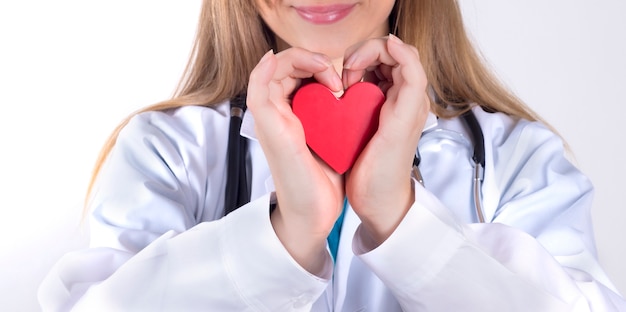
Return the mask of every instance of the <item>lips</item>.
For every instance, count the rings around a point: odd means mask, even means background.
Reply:
[[[355,6],[355,4],[338,4],[336,5],[314,6],[305,6],[295,7],[296,12],[305,20],[314,24],[329,24],[337,22],[349,15],[352,10]]]

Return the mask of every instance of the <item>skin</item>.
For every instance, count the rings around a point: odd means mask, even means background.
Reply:
[[[321,272],[327,252],[326,239],[341,212],[344,196],[347,196],[355,212],[361,219],[366,246],[374,248],[386,240],[399,224],[415,200],[410,171],[413,157],[431,105],[426,94],[427,81],[416,47],[405,44],[396,37],[388,34],[388,16],[395,1],[390,0],[352,1],[357,3],[353,11],[345,18],[333,24],[317,25],[303,20],[293,9],[293,5],[322,5],[335,4],[339,1],[290,1],[274,2],[269,6],[262,0],[257,0],[261,16],[276,35],[279,49],[278,53],[268,52],[251,73],[248,91],[248,107],[255,118],[256,132],[273,176],[278,204],[271,216],[271,222],[279,239],[295,260],[304,268],[313,273]],[[378,84],[387,96],[380,117],[379,128],[351,169],[345,175],[339,175],[310,151],[306,144],[302,125],[291,109],[289,97],[298,87],[301,79],[312,77],[337,93],[365,78]]]

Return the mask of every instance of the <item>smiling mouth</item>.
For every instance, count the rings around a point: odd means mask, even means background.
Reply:
[[[346,5],[339,5],[317,6],[294,7],[297,13],[305,20],[314,24],[331,24],[339,21],[349,15],[352,10],[355,6],[355,4],[348,4]]]

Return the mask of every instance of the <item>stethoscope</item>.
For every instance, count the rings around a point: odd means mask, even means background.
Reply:
[[[248,182],[246,165],[247,145],[247,140],[240,135],[240,129],[246,109],[246,93],[233,97],[230,102],[230,115],[229,134],[227,152],[227,179],[225,193],[225,201],[224,216],[235,210],[250,201],[250,192]],[[483,223],[485,222],[482,204],[481,186],[484,179],[485,157],[484,135],[480,126],[472,110],[468,110],[460,116],[468,128],[472,139],[473,149],[472,159],[474,168],[472,187],[472,195],[476,214],[479,222]],[[424,181],[419,168],[421,157],[417,149],[414,159],[412,170],[412,175],[420,184],[424,185]]]

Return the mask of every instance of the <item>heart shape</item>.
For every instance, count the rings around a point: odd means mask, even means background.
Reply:
[[[307,145],[337,173],[342,174],[352,167],[357,158],[378,128],[380,110],[385,99],[384,93],[374,84],[367,82],[358,82],[347,89],[342,97],[338,98],[325,86],[319,83],[310,83],[300,88],[293,97],[292,108],[294,113],[300,120],[304,129]]]

